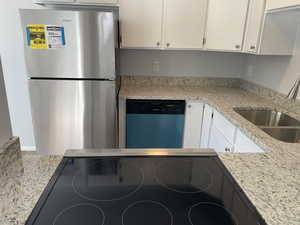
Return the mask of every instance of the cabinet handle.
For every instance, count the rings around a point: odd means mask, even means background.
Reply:
[[[249,48],[252,50],[254,50],[256,47],[254,45]]]
[[[192,108],[192,105],[188,105],[188,108]]]
[[[238,45],[234,46],[238,49],[240,49],[240,45]]]
[[[160,42],[157,42],[157,46],[160,46]]]
[[[225,152],[230,152],[230,148],[225,148]]]
[[[170,45],[170,43],[167,43],[167,47],[171,46]]]

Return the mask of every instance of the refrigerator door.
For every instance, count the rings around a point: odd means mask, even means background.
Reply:
[[[44,78],[102,79],[115,80],[115,37],[116,33],[114,24],[114,16],[113,12],[105,11],[76,11],[20,9],[20,12],[24,37],[25,57],[29,77]]]
[[[59,80],[29,80],[34,129],[37,149],[41,154],[64,154],[66,149],[91,148],[112,148],[116,147],[116,95],[115,82],[109,81],[99,81],[95,80],[91,81]]]

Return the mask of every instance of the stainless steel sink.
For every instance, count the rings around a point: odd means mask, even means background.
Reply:
[[[251,109],[235,108],[234,110],[246,119],[256,125],[259,126],[280,127],[278,126],[296,127],[300,127],[300,121],[297,120],[284,113],[269,109]]]
[[[281,141],[289,143],[300,143],[300,128],[261,128],[262,130],[271,136]]]
[[[284,113],[280,112],[270,109],[260,109],[238,108],[234,108],[234,111],[241,115],[243,117],[257,126],[272,137],[284,142],[291,143],[300,143],[300,121],[295,119]]]

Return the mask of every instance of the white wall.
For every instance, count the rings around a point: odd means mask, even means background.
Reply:
[[[298,36],[296,42],[295,51],[294,56],[248,56],[245,76],[243,78],[249,81],[260,85],[265,87],[270,88],[283,94],[287,94],[297,78],[300,77],[300,37],[299,28],[298,32]],[[300,96],[297,97],[300,99]]]
[[[190,76],[213,77],[241,77],[245,72],[246,55],[234,53],[230,53],[190,51],[171,51],[149,50],[121,50],[121,74],[125,75],[170,76]],[[159,66],[159,71],[152,67],[156,67]]]
[[[10,0],[1,3],[0,12],[0,25],[1,29],[0,34],[0,53],[2,58],[2,62],[5,81],[12,125],[13,135],[21,137],[21,146],[34,146],[34,140],[31,115],[29,103],[26,72],[23,54],[23,42],[20,22],[19,17],[18,8],[33,8],[32,0]]]

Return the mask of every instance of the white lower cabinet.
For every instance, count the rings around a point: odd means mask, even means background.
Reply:
[[[236,127],[220,113],[218,111],[214,110],[213,116],[213,120],[212,124],[217,128],[220,130],[223,135],[230,143],[234,143],[234,140],[236,131]]]
[[[235,145],[234,151],[237,152],[249,152],[247,153],[256,152],[265,152],[251,140],[244,134],[238,129],[237,132],[236,140]]]
[[[212,124],[210,138],[209,142],[209,146],[208,147],[213,149],[217,152],[232,152],[233,150],[233,144],[232,144],[228,141],[220,130],[213,125]]]
[[[265,152],[258,146],[239,129],[233,124],[228,120],[220,113],[205,103],[204,108],[202,126],[200,144],[200,148],[213,148],[217,152],[241,152],[246,153],[257,152],[255,153],[261,152]]]
[[[200,102],[189,101],[188,100],[186,104],[185,121],[184,133],[183,146],[185,148],[198,148],[200,147],[201,133],[202,126],[203,112],[204,104]]]
[[[203,118],[202,127],[201,136],[201,140],[200,147],[203,148],[208,148],[210,135],[210,132],[212,120],[213,109],[210,105],[206,104],[204,107]]]

